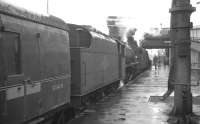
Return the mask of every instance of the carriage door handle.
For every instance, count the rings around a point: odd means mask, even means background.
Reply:
[[[28,78],[24,80],[25,85],[26,84],[30,84],[33,85],[34,83],[30,80],[32,79]]]

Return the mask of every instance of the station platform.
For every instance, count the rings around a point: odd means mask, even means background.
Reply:
[[[173,94],[164,101],[160,100],[160,96],[164,94],[167,89],[167,83],[169,70],[169,66],[162,66],[156,70],[153,68],[144,72],[140,75],[134,80],[130,82],[125,86],[124,86],[116,92],[111,94],[103,99],[97,103],[93,105],[91,105],[83,112],[74,119],[69,122],[69,124],[169,124],[169,113],[171,112],[173,105]],[[200,86],[191,87],[195,98],[193,105],[193,110],[195,114],[200,115],[200,96],[199,98],[200,90]]]

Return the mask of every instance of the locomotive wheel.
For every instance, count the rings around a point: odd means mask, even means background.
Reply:
[[[57,113],[54,117],[53,122],[50,124],[65,124],[70,120],[74,118],[75,118],[75,109],[73,108],[67,108],[69,109],[65,109],[59,112],[57,112]]]
[[[71,108],[67,109],[64,113],[65,118],[65,122],[69,121],[71,119],[75,118],[75,109],[74,108]]]
[[[52,124],[65,124],[65,119],[66,121],[65,116],[65,115],[64,111],[60,111],[62,112],[57,113],[54,120]]]

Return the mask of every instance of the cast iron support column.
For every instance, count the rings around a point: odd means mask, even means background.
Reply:
[[[192,27],[192,23],[190,23],[190,16],[193,11],[196,9],[192,7],[190,3],[190,0],[172,0],[172,8],[170,9],[171,15],[171,31],[170,36],[174,45],[174,51],[175,53],[173,54],[175,59],[175,90],[173,114],[177,116],[183,116],[187,115],[192,114],[192,97],[190,85],[191,62],[190,53],[190,28]]]

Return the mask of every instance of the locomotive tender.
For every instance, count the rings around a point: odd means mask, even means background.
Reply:
[[[124,45],[107,36],[96,32],[78,25],[68,24],[70,30],[69,31],[70,47],[71,51],[71,57],[72,83],[71,88],[72,92],[72,100],[75,101],[74,104],[79,104],[84,103],[85,99],[87,99],[86,96],[87,95],[93,92],[114,82],[115,82],[119,81],[123,79],[122,70],[122,65],[124,58],[124,53],[119,51],[121,50],[119,49],[123,49]]]
[[[56,124],[63,124],[72,105],[82,105],[88,99],[89,95],[102,88],[125,79],[125,58],[125,44],[121,42],[103,34],[78,25],[68,24],[57,18],[52,16],[48,17],[35,15],[23,10],[18,9],[4,3],[0,3],[0,124],[8,124],[37,123],[50,119],[49,123]],[[143,59],[148,59],[146,52],[142,52],[140,56],[144,56],[137,62],[142,65],[137,67],[141,68],[148,67],[142,61],[147,61]]]

